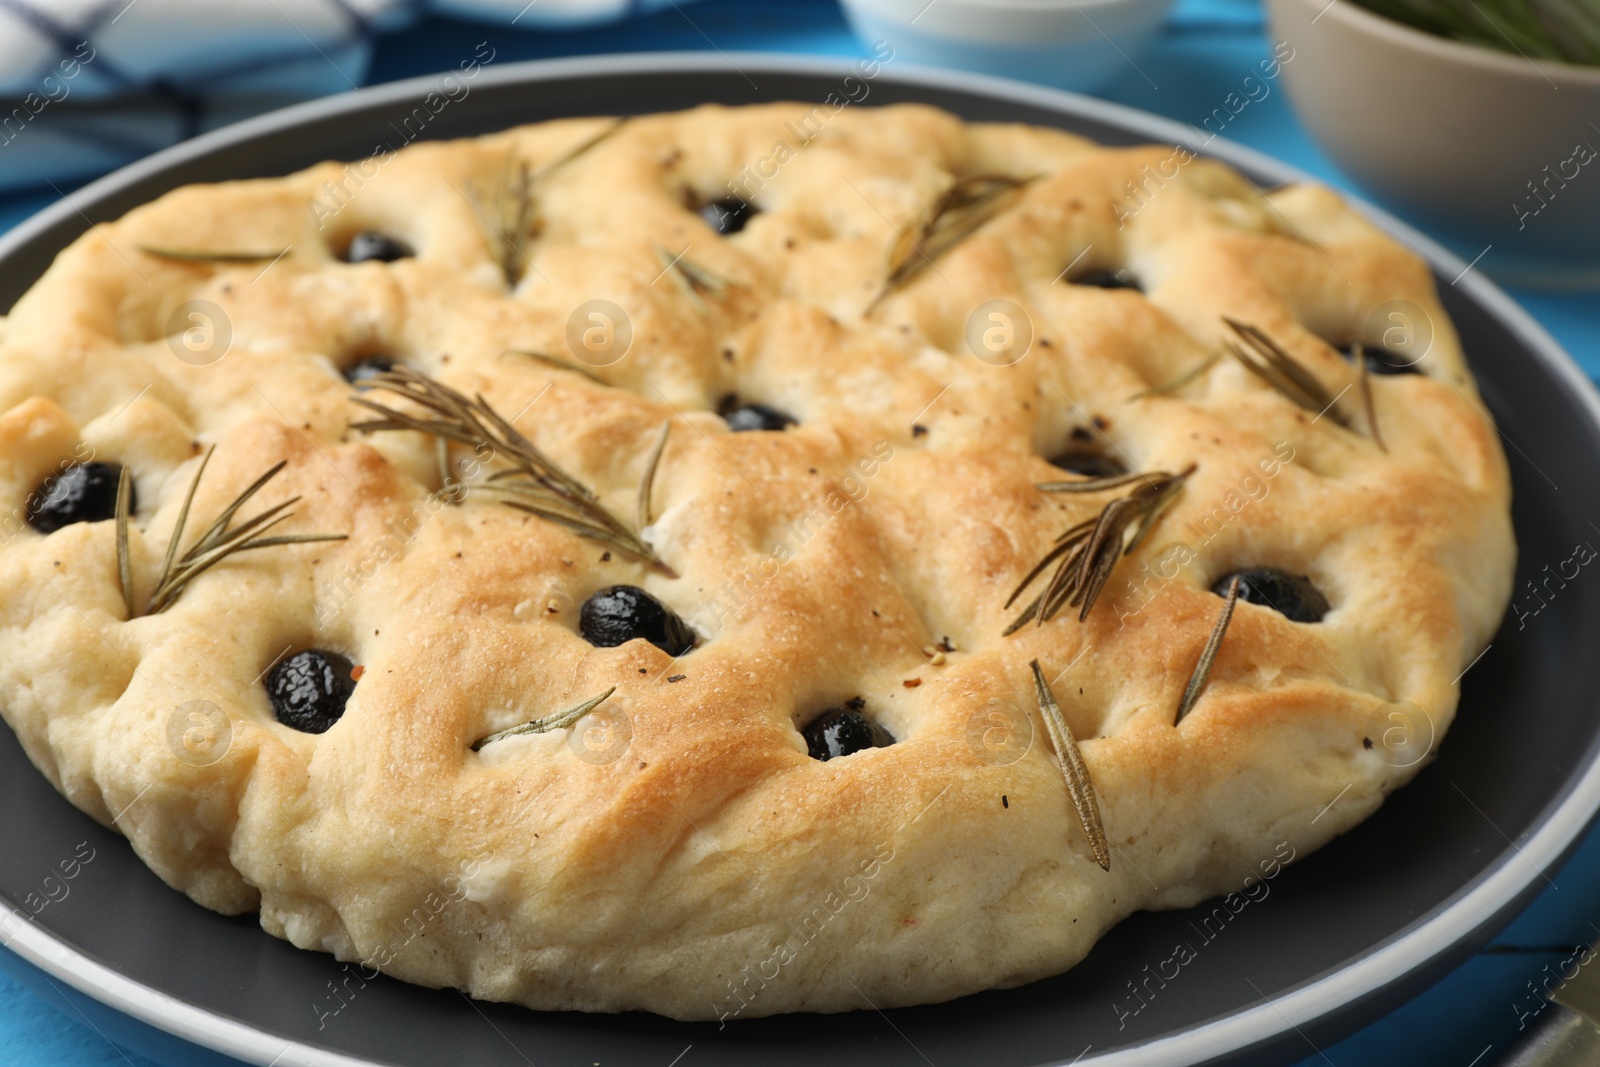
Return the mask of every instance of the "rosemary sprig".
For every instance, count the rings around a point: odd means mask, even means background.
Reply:
[[[287,247],[265,252],[246,252],[242,251],[222,252],[199,250],[172,249],[145,245],[138,245],[138,250],[142,253],[153,257],[184,262],[239,264],[259,262],[278,259],[291,250]]]
[[[614,694],[617,687],[613,686],[602,694],[584,701],[558,714],[505,729],[482,738],[471,745],[471,751],[478,751],[489,744],[513,736],[542,733],[571,726]]]
[[[667,443],[670,431],[670,420],[663,420],[657,440],[649,455],[639,484],[638,495],[637,523],[640,530],[647,528],[653,522],[651,503],[652,488],[657,468]]]
[[[116,522],[119,585],[130,618],[161,613],[171,606],[196,577],[237,552],[288,544],[346,540],[346,534],[305,534],[262,536],[266,531],[293,516],[294,512],[286,510],[302,498],[297,495],[275,505],[229,529],[233,518],[249,499],[287,466],[286,459],[276,464],[233,500],[180,558],[177,554],[197,488],[216,446],[207,451],[191,482],[168,543],[163,566],[155,588],[142,613],[135,613],[128,524],[131,499],[130,482],[126,466],[120,479],[116,507]]]
[[[577,362],[538,351],[516,349],[507,351],[507,353],[529,358],[554,368],[577,374],[593,382],[604,386],[610,384]]]
[[[1064,532],[1049,551],[1020,582],[1004,606],[1010,607],[1030,584],[1055,562],[1056,568],[1043,590],[1001,634],[1006,637],[1034,619],[1042,626],[1065,606],[1079,606],[1079,622],[1085,620],[1112,572],[1118,558],[1135,550],[1178,496],[1196,467],[1192,464],[1180,473],[1157,472],[1092,480],[1107,489],[1137,480],[1142,483],[1129,493],[1111,500],[1097,516],[1084,520]],[[1045,483],[1080,486],[1091,483]]]
[[[1212,367],[1225,353],[1225,349],[1221,348],[1214,350],[1194,366],[1171,380],[1134,393],[1127,398],[1129,402],[1152,396],[1171,393],[1189,384]]]
[[[576,159],[614,134],[626,120],[618,119],[610,126],[535,170],[513,150],[508,152],[502,177],[496,191],[492,241],[496,245],[501,268],[509,286],[514,288],[525,275],[529,262],[526,252],[527,242],[537,234],[534,188],[540,180]]]
[[[1258,378],[1300,407],[1318,414],[1324,413],[1341,426],[1350,429],[1350,423],[1334,406],[1336,398],[1308,371],[1268,335],[1255,326],[1224,316],[1225,323],[1246,343],[1244,347],[1231,340],[1224,341],[1226,349]]]
[[[1236,575],[1230,582],[1222,610],[1194,668],[1180,702],[1174,722],[1175,726],[1183,720],[1198,700],[1205,686],[1217,655],[1232,618],[1240,591],[1241,579]]]
[[[933,202],[915,226],[908,232],[901,233],[890,255],[888,275],[884,287],[866,308],[868,313],[890,294],[916,278],[935,261],[977,230],[1008,206],[1016,192],[1038,177],[1018,178],[1005,175],[979,175],[956,181]]]
[[[581,536],[596,540],[645,561],[670,577],[678,576],[637,535],[601,504],[596,494],[555,463],[489,405],[480,394],[471,398],[409,367],[401,366],[357,383],[359,391],[383,390],[422,407],[421,413],[394,408],[359,395],[351,400],[381,417],[351,424],[351,428],[366,434],[382,431],[408,430],[459,443],[473,450],[488,449],[511,466],[494,474],[479,489],[500,495],[503,503],[564,527]]]
[[[1382,452],[1388,452],[1377,423],[1371,387],[1369,363],[1364,347],[1358,342],[1353,347],[1352,355],[1357,367],[1358,378],[1357,383],[1370,435]]]
[[[1068,796],[1079,818],[1094,859],[1103,870],[1109,872],[1111,856],[1095,789],[1077,742],[1064,718],[1036,658],[1030,662],[1038,702],[1065,780]]]

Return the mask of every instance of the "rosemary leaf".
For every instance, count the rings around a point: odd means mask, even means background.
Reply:
[[[504,502],[509,506],[518,510],[524,511],[565,527],[581,536],[606,543],[610,543],[611,533],[607,528],[596,525],[579,516],[575,516],[560,509],[537,501],[511,499]]]
[[[668,440],[670,429],[670,420],[663,420],[657,440],[648,457],[639,484],[638,499],[637,525],[640,530],[647,528],[652,522],[651,496],[656,471]]]
[[[183,262],[205,263],[242,264],[273,260],[281,257],[289,251],[289,247],[265,252],[220,252],[200,250],[171,249],[153,246],[139,245],[137,250],[152,257]]]
[[[1183,720],[1198,700],[1207,682],[1215,660],[1232,618],[1239,594],[1241,581],[1236,575],[1230,583],[1222,610],[1194,668],[1180,702],[1174,722],[1175,726]]]
[[[1110,851],[1094,786],[1080,749],[1043,674],[1037,659],[1030,661],[1038,702],[1064,777],[1068,796],[1078,816],[1095,862],[1107,873],[1110,869]]]
[[[1348,420],[1334,407],[1335,399],[1317,379],[1268,335],[1255,326],[1224,316],[1224,321],[1245,343],[1244,347],[1231,341],[1224,342],[1227,350],[1258,378],[1300,407],[1318,414],[1325,413],[1340,426],[1351,428]]]
[[[703,297],[708,296],[718,300],[723,297],[732,283],[714,272],[689,260],[685,254],[675,255],[659,244],[654,249],[664,271],[670,271],[701,311],[705,308]]]
[[[471,745],[471,751],[478,751],[489,744],[513,736],[542,733],[571,726],[614,694],[617,687],[613,686],[602,694],[588,699],[561,713],[496,732],[481,739]]]
[[[1037,616],[1042,599],[1042,594],[1032,601],[1017,618],[1012,621],[1001,633],[1002,638],[1018,631],[1029,622],[1034,620]]]
[[[121,468],[115,506],[115,523],[116,549],[119,584],[128,619],[134,618],[133,586],[129,537],[129,516],[131,501],[131,475],[128,467],[125,463]]]
[[[242,549],[253,549],[283,545],[343,540],[347,539],[347,535],[295,534],[286,534],[269,537],[263,537],[253,538],[242,546]]]
[[[585,367],[571,360],[540,352],[528,350],[508,350],[508,354],[513,354],[529,358],[552,367],[577,374],[597,384],[608,385],[604,380]]]
[[[508,505],[546,519],[644,561],[670,577],[678,577],[634,531],[602,505],[595,493],[555,463],[488,404],[481,395],[471,398],[411,368],[400,366],[356,384],[363,393],[383,390],[431,412],[431,416],[391,407],[360,394],[351,401],[382,417],[351,423],[351,428],[365,434],[383,431],[408,430],[455,441],[475,451],[486,450],[510,465],[473,489],[499,494]]]
[[[1018,178],[1005,175],[980,175],[955,181],[927,210],[910,232],[901,234],[890,256],[888,274],[884,287],[865,310],[869,312],[891,293],[912,281],[934,262],[1009,206],[1014,194],[1038,177]]]
[[[614,517],[595,515],[588,501],[577,499],[534,481],[529,481],[523,473],[515,470],[499,472],[477,488],[484,492],[498,496],[504,503],[524,509],[545,510],[564,517],[589,529],[603,532],[613,529]]]
[[[678,256],[674,268],[687,282],[693,290],[700,293],[719,297],[725,293],[732,283],[718,274],[689,259],[685,256]]]
[[[1357,367],[1358,379],[1357,383],[1363,406],[1370,435],[1382,452],[1388,452],[1377,423],[1371,387],[1368,359],[1364,347],[1358,342],[1353,349],[1353,357]]]
[[[163,565],[157,583],[158,588],[165,584],[173,566],[180,540],[188,518],[193,500],[202,476],[215,450],[214,443],[204,455],[195,476],[191,481],[168,543]]]
[[[435,437],[435,457],[436,465],[440,479],[440,493],[446,500],[451,499],[458,494],[453,479],[448,440],[443,437]]]
[[[497,223],[495,227],[501,268],[509,287],[515,288],[525,274],[528,261],[526,249],[533,216],[532,177],[527,163],[508,154],[503,178],[500,184],[496,201]]]
[[[1128,402],[1177,391],[1197,379],[1214,365],[1226,353],[1224,348],[1214,350],[1193,367],[1167,382],[1136,392],[1127,398]]]
[[[570,163],[619,132],[628,121],[627,117],[619,117],[609,126],[537,169],[531,177],[536,182]]]
[[[1146,474],[1135,471],[1122,474],[1074,481],[1055,481],[1036,484],[1036,488],[1046,492],[1081,493],[1096,492],[1119,487],[1126,484],[1144,479]]]

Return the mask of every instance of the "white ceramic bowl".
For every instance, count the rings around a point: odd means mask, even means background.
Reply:
[[[1295,58],[1282,68],[1293,107],[1323,149],[1349,175],[1378,198],[1420,219],[1470,260],[1483,251],[1479,267],[1505,280],[1568,287],[1600,286],[1600,68],[1532,60],[1434,36],[1379,16],[1345,0],[1267,0],[1272,35],[1293,45]]]
[[[842,0],[846,15],[857,34],[870,43],[885,41],[895,49],[895,60],[930,66],[954,67],[1081,91],[1095,88],[1132,69],[1161,23],[1173,0]]]

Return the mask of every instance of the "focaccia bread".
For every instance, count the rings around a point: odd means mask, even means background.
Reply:
[[[1168,147],[1109,149],[1052,129],[965,123],[936,109],[778,106],[559,121],[264,179],[183,188],[81,236],[0,323],[0,495],[10,512],[0,553],[0,709],[36,765],[74,805],[123,833],[155,873],[209,909],[258,914],[267,932],[410,981],[543,1009],[644,1010],[690,1020],[926,1003],[1060,973],[1134,910],[1190,906],[1353,827],[1418,770],[1452,721],[1462,671],[1491,637],[1509,599],[1514,557],[1506,464],[1425,265],[1323,187],[1259,190],[1226,167]],[[231,515],[224,510],[280,461],[285,466]]]

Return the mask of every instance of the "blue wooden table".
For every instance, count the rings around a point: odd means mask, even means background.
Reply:
[[[1546,871],[1551,884],[1493,944],[1418,998],[1341,1043],[1320,1049],[1306,1046],[1303,1066],[1487,1067],[1516,1035],[1530,986],[1571,952],[1571,945],[1600,938],[1600,832],[1593,833],[1561,871]],[[368,81],[379,82],[432,72],[486,37],[504,60],[643,50],[743,50],[855,55],[862,53],[833,0],[708,0],[622,26],[582,32],[529,33],[434,19],[380,41]],[[1139,65],[1152,81],[1134,70],[1099,95],[1182,121],[1200,122],[1213,101],[1223,99],[1268,51],[1258,0],[1180,0],[1161,38]],[[43,1001],[0,976],[0,1065],[7,1067],[154,1067],[147,1061],[112,1045],[82,1021],[63,1000]],[[1317,148],[1295,118],[1280,87],[1250,105],[1229,125],[1227,136],[1315,174],[1335,187],[1360,193]],[[1513,295],[1574,355],[1591,377],[1600,377],[1600,297],[1512,291]],[[0,233],[57,198],[47,189],[0,199]]]

